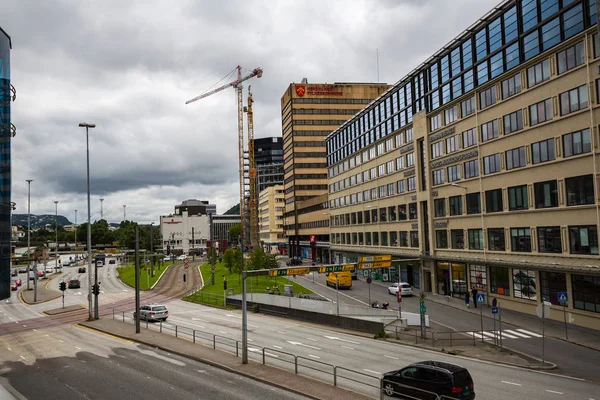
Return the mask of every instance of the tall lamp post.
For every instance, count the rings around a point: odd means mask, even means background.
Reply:
[[[75,239],[74,244],[75,242],[75,249],[77,246],[77,210],[73,210],[75,211]]]
[[[100,199],[101,207],[101,220],[105,219],[103,217],[103,204],[104,198],[100,198],[99,201]]]
[[[30,261],[32,258],[30,252],[30,215],[31,217],[30,210],[30,188],[32,180],[30,179],[26,180],[27,184],[28,182],[28,222],[27,243],[27,249],[28,259],[29,259],[27,265],[27,278],[26,276],[27,284],[27,290],[31,289],[30,288],[29,269],[30,265]]]
[[[80,122],[79,127],[85,127],[86,131],[86,144],[87,166],[87,204],[88,214],[87,237],[88,263],[88,285],[89,321],[93,320],[92,293],[92,276],[91,261],[92,257],[91,250],[91,216],[90,193],[90,184],[89,161],[89,128],[96,128],[95,124],[81,123]]]
[[[57,205],[59,201],[54,201],[55,207],[55,239],[56,243],[55,254],[55,273],[58,269],[58,233],[57,214]]]
[[[126,205],[123,205],[123,209],[124,215],[123,221],[126,221]]]

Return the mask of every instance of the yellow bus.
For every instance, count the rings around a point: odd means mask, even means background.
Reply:
[[[337,285],[340,289],[344,288],[345,289],[350,289],[352,286],[352,277],[350,272],[346,271],[342,272],[332,272],[327,274],[326,282],[327,286],[336,287],[336,279],[337,281]]]

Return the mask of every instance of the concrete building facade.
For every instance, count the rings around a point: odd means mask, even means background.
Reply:
[[[327,260],[329,256],[329,223],[327,209],[327,174],[326,151],[324,138],[335,129],[390,87],[386,84],[363,83],[309,84],[305,78],[300,84],[293,83],[288,86],[281,99],[284,164],[284,187],[285,203],[284,228],[288,241],[288,254],[292,257],[298,257]]]
[[[254,156],[257,174],[257,190],[259,194],[268,187],[276,185],[283,185],[284,178],[283,167],[283,141],[281,137],[270,137],[266,138],[254,139]]]
[[[9,298],[11,294],[10,287],[11,259],[12,249],[11,238],[12,234],[11,225],[12,225],[11,216],[13,205],[11,201],[11,141],[14,131],[14,126],[11,122],[11,103],[13,96],[12,87],[10,81],[10,64],[11,38],[0,26],[0,143],[1,148],[0,155],[0,162],[3,167],[0,173],[0,195],[2,199],[0,206],[0,299]]]
[[[283,185],[276,185],[266,188],[260,192],[258,205],[259,207],[259,232],[261,244],[267,254],[285,254],[287,251],[287,240],[284,233],[283,224],[283,218],[285,201],[284,194],[284,189]]]
[[[427,292],[459,297],[475,286],[489,304],[494,297],[506,308],[534,314],[537,305],[546,300],[557,310],[551,318],[562,319],[562,299],[567,308],[567,322],[600,329],[600,264],[597,232],[600,224],[600,196],[598,174],[600,55],[594,0],[507,0],[398,82],[391,89],[327,137],[331,249],[337,259],[351,261],[364,254],[393,254],[395,259],[418,259],[410,262],[396,262],[390,271],[380,271],[383,277],[408,281]]]

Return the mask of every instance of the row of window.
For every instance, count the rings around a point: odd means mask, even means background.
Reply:
[[[369,246],[382,246],[405,247],[419,248],[419,240],[418,231],[386,231],[384,232],[364,232],[342,233],[330,233],[330,243],[335,244]]]
[[[399,180],[395,182],[361,191],[329,200],[329,208],[337,208],[388,197],[402,194],[408,192],[416,191],[416,178],[412,176],[405,179]]]
[[[382,222],[390,222],[408,220],[416,220],[418,216],[417,211],[417,203],[409,203],[408,206],[404,204],[380,208],[374,208],[370,210],[361,211],[343,214],[334,216],[330,216],[330,227],[336,227],[367,224]]]

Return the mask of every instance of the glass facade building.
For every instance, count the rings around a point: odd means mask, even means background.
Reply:
[[[11,159],[10,148],[13,131],[10,115],[11,96],[10,71],[10,60],[11,40],[7,33],[0,26],[0,169],[0,272],[0,299],[10,298],[11,239],[11,214],[12,210],[11,195]]]

